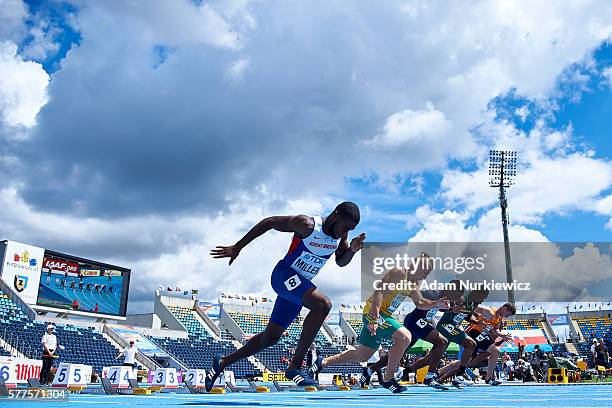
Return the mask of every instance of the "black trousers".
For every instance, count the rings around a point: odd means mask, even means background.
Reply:
[[[50,373],[54,358],[49,356],[44,356],[43,354],[42,359],[42,368],[40,373],[40,377],[39,379],[42,384],[44,384],[48,383]]]

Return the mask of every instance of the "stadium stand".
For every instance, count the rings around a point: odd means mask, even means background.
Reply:
[[[190,336],[185,339],[175,339],[164,337],[150,337],[150,339],[167,352],[173,355],[189,368],[208,368],[211,366],[213,357],[217,354],[227,355],[237,349],[230,341],[221,341]],[[228,368],[232,370],[237,378],[247,378],[262,374],[261,371],[256,368],[249,360],[244,359]]]
[[[568,351],[565,345],[566,344],[558,343],[551,343],[551,347],[553,348],[553,352],[555,356],[564,356],[566,355]]]
[[[189,334],[195,337],[202,338],[212,338],[208,331],[199,321],[194,315],[195,311],[184,307],[167,305],[166,306],[170,311],[177,319],[187,330]]]
[[[587,357],[590,362],[592,359],[591,346],[593,338],[600,339],[604,339],[604,342],[608,350],[612,350],[612,319],[609,313],[605,314],[588,316],[576,316],[572,318],[577,324],[585,339],[585,341],[577,344],[577,348],[580,354]]]
[[[294,322],[287,328],[286,335],[282,337],[277,344],[257,354],[256,356],[270,371],[277,372],[285,370],[292,355],[292,350],[296,347],[303,325],[304,317],[299,315]],[[240,327],[246,335],[254,335],[264,330],[269,320],[270,314],[229,312],[229,314]],[[333,344],[320,330],[315,339],[319,353],[325,356],[335,354],[344,350],[344,348]],[[358,364],[352,364],[341,367],[325,368],[322,372],[338,372],[344,374],[361,372],[361,366]]]
[[[61,362],[90,364],[96,372],[101,372],[102,367],[112,365],[118,351],[103,335],[90,328],[80,327],[67,324],[59,324],[53,323],[56,327],[55,333],[58,339],[58,343],[65,346],[65,350],[59,352]],[[41,339],[46,330],[48,322],[38,321],[31,321],[15,303],[0,291],[0,310],[3,314],[0,319],[1,327],[0,334],[4,340],[13,346],[26,356],[30,358],[40,358],[42,353]]]
[[[195,311],[190,308],[172,305],[164,305],[172,314],[185,328],[189,334],[188,338],[180,339],[176,339],[165,337],[150,337],[151,340],[164,350],[175,357],[189,368],[208,368],[212,363],[213,357],[217,354],[228,354],[236,350],[235,346],[231,341],[225,340],[216,340],[195,316]],[[250,360],[245,359],[231,366],[231,368],[237,378],[247,378],[262,374],[261,370],[257,369]]]
[[[504,326],[504,329],[513,330],[524,330],[539,329],[543,329],[541,323],[535,320],[531,319],[515,319],[513,320],[508,320]]]

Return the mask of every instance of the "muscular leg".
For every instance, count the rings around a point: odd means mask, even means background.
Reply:
[[[281,336],[285,330],[285,328],[271,321],[269,321],[264,331],[250,338],[248,342],[243,346],[220,360],[220,365],[221,369],[225,369],[228,366],[242,359],[253,355],[277,343]]]
[[[446,374],[450,372],[453,373],[457,371],[460,365],[460,364],[459,360],[455,360],[450,363],[446,365],[439,370],[440,378],[441,381],[451,376],[446,376]]]
[[[490,355],[488,358],[487,376],[486,379],[488,380],[493,379],[494,370],[499,358],[500,350],[495,344],[492,344],[487,350]]]
[[[388,362],[389,358],[388,354],[386,354],[376,362],[369,367],[372,372],[376,372],[376,371],[380,370],[388,365]]]
[[[287,370],[300,369],[306,353],[308,349],[313,342],[317,334],[325,320],[332,306],[331,302],[327,296],[315,288],[311,288],[302,295],[302,301],[303,305],[310,310],[304,321],[302,331],[291,362]]]
[[[388,364],[387,369],[384,375],[384,381],[387,382],[393,379],[402,357],[411,340],[411,334],[404,326],[393,332],[392,339],[394,343],[388,353]]]
[[[436,330],[432,330],[427,336],[425,340],[433,344],[433,346],[430,352],[424,356],[415,360],[408,368],[412,373],[419,369],[428,365],[430,366],[429,371],[434,372],[438,365],[442,356],[448,345],[448,340]],[[369,368],[374,371],[384,368],[388,365],[388,355],[386,355]],[[417,342],[414,339],[412,343]]]
[[[433,344],[433,346],[428,356],[427,362],[425,358],[421,359],[415,361],[411,367],[410,366],[411,371],[415,371],[429,364],[428,372],[433,373],[435,372],[438,366],[442,356],[448,345],[448,340],[437,331],[433,329],[428,335],[425,340]]]
[[[469,337],[466,336],[461,343],[461,345],[463,348],[463,352],[460,360],[458,369],[453,367],[457,366],[450,367],[454,362],[448,365],[449,369],[444,371],[446,372],[439,378],[440,382],[445,381],[453,375],[458,371],[461,376],[470,361],[472,354],[476,345],[475,341]]]
[[[356,348],[351,350],[347,350],[341,353],[331,356],[324,358],[322,362],[323,368],[329,365],[340,364],[351,362],[363,362],[368,360],[376,351],[376,350],[360,344]]]
[[[490,354],[489,352],[479,352],[475,357],[471,359],[468,366],[474,368],[479,366],[480,364],[481,363],[489,358]]]

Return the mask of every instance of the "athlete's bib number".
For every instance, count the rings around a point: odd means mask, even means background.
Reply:
[[[450,333],[452,333],[454,330],[455,328],[456,327],[450,324],[447,324],[443,326],[446,331]]]
[[[480,333],[478,337],[477,335],[476,341],[481,342],[485,340],[486,340],[486,335],[483,333],[481,333],[481,335]]]
[[[301,281],[298,275],[296,274],[291,277],[284,282],[285,286],[286,286],[287,290],[291,291],[298,287],[301,283]]]
[[[416,325],[420,328],[425,328],[427,325],[428,324],[427,321],[421,318],[416,321]]]

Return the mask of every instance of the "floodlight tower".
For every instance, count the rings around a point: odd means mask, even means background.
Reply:
[[[511,285],[513,282],[513,278],[508,235],[507,198],[504,190],[514,184],[514,179],[516,176],[516,171],[517,155],[516,151],[490,150],[489,178],[490,177],[489,183],[490,187],[499,189],[499,199],[501,210],[504,244],[507,281]],[[514,291],[510,286],[508,289],[508,302],[515,305]]]

